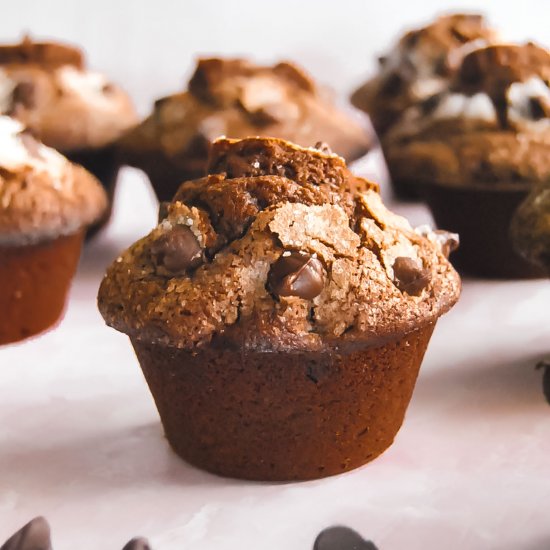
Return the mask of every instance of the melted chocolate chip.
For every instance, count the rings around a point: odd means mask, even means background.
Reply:
[[[313,550],[377,550],[376,546],[373,542],[363,539],[357,532],[350,528],[342,526],[335,526],[323,530],[317,537],[314,543]]]
[[[35,85],[31,82],[19,82],[13,90],[12,95],[12,101],[14,105],[16,104],[21,105],[29,109],[36,107],[36,102]]]
[[[320,294],[324,287],[325,279],[325,272],[322,263],[316,258],[308,254],[304,254],[297,252],[285,252],[272,266],[268,276],[268,285],[271,291],[279,296],[296,296],[304,299],[311,300]]]
[[[168,271],[174,274],[184,273],[189,269],[197,267],[203,261],[202,250],[195,236],[189,227],[181,225],[177,225],[162,235],[157,241],[153,243],[150,250],[153,258],[156,264],[163,267]]]
[[[24,526],[5,542],[0,548],[0,550],[52,550],[49,525],[45,518],[41,517],[36,517]]]
[[[124,546],[122,550],[151,550],[151,547],[147,539],[141,537],[137,537],[132,539]]]
[[[543,392],[547,402],[550,404],[550,361],[542,361],[537,364],[536,369],[544,369],[542,382],[543,388]]]
[[[420,262],[413,258],[400,256],[396,258],[393,265],[394,275],[394,282],[398,289],[411,295],[419,295],[424,288],[429,284],[431,278],[429,270],[423,268]]]

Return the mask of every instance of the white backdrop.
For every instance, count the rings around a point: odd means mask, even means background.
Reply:
[[[147,113],[153,99],[182,88],[197,55],[212,54],[246,55],[262,61],[272,61],[283,58],[294,59],[310,70],[315,77],[330,84],[341,93],[348,92],[361,81],[373,65],[375,54],[385,49],[404,27],[421,23],[439,12],[453,10],[470,10],[485,12],[510,40],[534,39],[548,46],[550,42],[550,2],[546,0],[523,0],[519,2],[506,0],[462,1],[422,0],[418,2],[406,0],[386,0],[374,2],[365,0],[279,0],[272,2],[257,0],[96,0],[89,2],[77,0],[3,0],[0,21],[0,40],[16,40],[27,30],[38,38],[60,38],[82,45],[87,52],[91,66],[106,72],[130,91],[141,113]]]

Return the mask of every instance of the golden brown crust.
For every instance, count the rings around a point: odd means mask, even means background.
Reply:
[[[106,146],[137,122],[137,116],[129,96],[124,91],[101,74],[86,70],[82,52],[77,48],[55,43],[37,43],[25,38],[20,44],[0,46],[0,114],[6,114],[18,119],[47,145],[65,152]]]
[[[43,241],[63,235],[76,233],[99,219],[107,207],[107,196],[100,183],[89,173],[81,167],[70,162],[54,150],[44,146],[22,131],[22,126],[16,121],[0,116],[0,140],[3,146],[0,152],[0,244],[17,245]]]
[[[216,137],[225,136],[235,138],[264,135],[287,139],[306,147],[325,140],[336,152],[350,161],[363,156],[372,145],[373,137],[354,117],[339,109],[317,89],[308,75],[291,63],[283,62],[272,67],[258,66],[241,59],[201,59],[189,83],[189,91],[158,100],[153,113],[138,126],[121,138],[119,148],[125,161],[146,171],[155,184],[160,175],[172,174],[181,181],[205,175],[209,145]]]
[[[158,227],[124,253],[109,269],[99,291],[98,305],[107,323],[139,340],[189,349],[206,344],[221,334],[230,341],[251,349],[296,349],[313,350],[348,342],[373,343],[432,323],[453,305],[459,294],[460,280],[435,241],[416,233],[404,219],[386,211],[376,190],[368,189],[353,198],[354,208],[346,211],[331,194],[330,186],[314,179],[298,181],[287,176],[267,173],[255,165],[258,160],[242,154],[241,175],[234,178],[228,174],[183,184]],[[314,299],[272,294],[268,281],[271,265],[292,251],[316,258],[323,264],[323,288]],[[204,252],[204,262],[196,269],[173,277],[155,262],[150,251],[155,242],[181,224],[190,229]],[[402,289],[393,268],[398,257],[410,257],[429,273],[428,283],[410,294]],[[295,160],[296,174],[300,163],[309,166],[343,162],[332,156],[288,144],[280,147],[288,156],[293,149],[301,161]],[[225,159],[234,158],[247,149],[242,142],[227,140],[221,146]],[[346,182],[352,177],[341,164],[341,194],[347,195]],[[273,144],[268,139],[263,155]],[[257,173],[247,174],[246,166]],[[257,138],[251,145],[259,146]]]
[[[356,90],[352,95],[351,101],[355,106],[369,114],[379,135],[383,135],[399,118],[404,110],[444,88],[448,79],[453,73],[464,55],[474,47],[495,42],[497,38],[495,31],[489,27],[482,16],[474,14],[454,14],[437,18],[434,22],[424,27],[410,31],[402,36],[392,51],[380,58],[379,73]]]

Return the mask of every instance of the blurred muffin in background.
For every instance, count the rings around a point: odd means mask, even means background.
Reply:
[[[461,234],[461,247],[453,258],[456,267],[470,274],[492,277],[527,277],[540,275],[541,271],[533,267],[514,252],[509,237],[509,226],[514,212],[533,187],[550,179],[550,52],[529,42],[525,45],[495,45],[473,51],[464,58],[448,89],[409,109],[383,139],[388,163],[393,175],[405,184],[412,182],[419,184],[438,225]]]
[[[79,165],[73,164],[59,153],[35,140],[20,122],[5,116],[0,117],[0,344],[18,341],[47,329],[58,321],[63,311],[68,290],[77,265],[85,229],[102,217],[107,206],[107,198],[104,190],[96,178]]]
[[[355,106],[369,114],[376,131],[381,138],[398,119],[404,110],[445,89],[448,84],[448,80],[465,55],[474,49],[496,42],[497,35],[481,15],[467,14],[455,14],[440,17],[427,26],[407,32],[387,54],[379,58],[379,71],[375,76],[360,87],[352,94],[351,101]],[[400,186],[401,181],[392,179],[395,193],[401,198],[414,198],[416,194],[411,186]]]
[[[101,74],[86,69],[82,51],[75,47],[53,42],[34,42],[26,36],[21,43],[13,45],[0,45],[0,113],[16,118],[40,140],[48,146],[56,149],[72,161],[82,165],[100,180],[112,201],[119,166],[116,161],[111,143],[138,120],[131,99],[124,91]],[[108,221],[110,207],[98,224]]]
[[[550,178],[534,188],[526,199],[517,210],[512,222],[511,233],[513,242],[517,251],[529,261],[545,270],[550,276]]]
[[[281,62],[272,67],[256,65],[244,59],[226,59],[213,58],[200,60],[188,84],[188,90],[156,101],[153,113],[138,126],[124,135],[119,142],[121,160],[148,173],[159,200],[170,201],[181,182],[205,175],[210,145],[215,138],[222,136],[237,138],[262,135],[287,139],[304,146],[312,146],[318,142],[326,142],[330,148],[350,162],[364,156],[375,142],[369,124],[361,124],[361,118],[339,109],[302,69],[288,62]]]

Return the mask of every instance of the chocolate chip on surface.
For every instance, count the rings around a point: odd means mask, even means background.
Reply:
[[[363,539],[357,532],[350,528],[342,526],[335,526],[323,530],[317,537],[314,543],[313,550],[377,550],[376,546],[373,542]]]
[[[151,547],[147,539],[141,537],[137,537],[132,539],[124,546],[122,550],[151,550]]]
[[[42,517],[36,517],[24,526],[5,542],[0,548],[0,550],[52,550],[50,528],[46,519]]]
[[[181,225],[177,225],[163,234],[158,240],[153,243],[150,250],[154,260],[158,266],[162,266],[168,271],[174,274],[182,273],[192,268],[196,267],[202,263],[202,250],[195,236],[189,227]]]
[[[314,148],[326,154],[333,154],[333,153],[330,147],[327,143],[322,141],[319,141],[315,143]]]
[[[311,300],[320,294],[324,287],[325,279],[325,272],[322,263],[316,258],[308,254],[292,251],[294,252],[285,252],[272,266],[268,276],[268,285],[270,290],[279,296],[296,296],[304,299]]]
[[[411,295],[419,295],[426,286],[430,283],[431,277],[429,270],[425,269],[419,261],[413,258],[401,256],[396,258],[393,265],[394,277],[394,282],[398,289]]]
[[[537,364],[536,369],[544,369],[542,382],[543,386],[543,392],[546,399],[550,405],[550,360],[542,361]]]
[[[450,232],[443,230],[435,230],[433,233],[435,237],[436,242],[440,245],[442,253],[448,258],[452,252],[456,250],[459,246],[460,242],[459,234]]]

